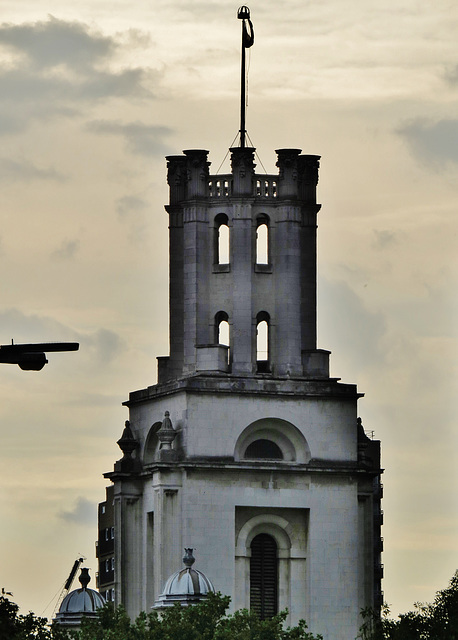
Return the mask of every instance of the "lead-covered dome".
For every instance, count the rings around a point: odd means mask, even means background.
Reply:
[[[55,622],[61,625],[68,626],[79,626],[81,622],[81,617],[96,617],[98,609],[104,606],[106,602],[101,593],[87,587],[90,581],[89,569],[83,567],[79,579],[82,588],[74,590],[67,595],[64,599],[55,618]]]
[[[195,560],[192,554],[193,548],[186,548],[183,560],[185,568],[178,571],[171,575],[166,582],[163,593],[160,595],[153,608],[158,609],[164,608],[179,603],[185,606],[199,602],[206,598],[209,592],[216,592],[212,583],[202,572],[192,568]]]

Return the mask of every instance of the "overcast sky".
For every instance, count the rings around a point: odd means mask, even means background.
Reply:
[[[1,364],[0,585],[10,591],[23,609],[48,616],[76,557],[84,554],[95,578],[96,504],[104,498],[104,477],[121,454],[116,444],[128,412],[121,404],[130,392],[156,382],[156,356],[168,354],[167,184],[164,155],[195,147],[208,149],[215,173],[238,131],[240,22],[235,18],[238,5],[227,0],[77,0],[0,0],[0,263],[3,275],[0,302],[0,343],[75,339],[81,344],[79,353],[49,354],[50,363],[38,374]],[[385,598],[395,613],[409,610],[415,601],[431,601],[458,567],[457,432],[456,421],[458,269],[457,264],[458,105],[458,6],[454,0],[282,0],[252,0],[250,6],[257,39],[250,53],[248,132],[267,172],[275,172],[275,148],[293,147],[322,156],[319,188],[319,347],[332,350],[331,373],[366,393],[358,407],[365,427],[382,440],[384,475]]]

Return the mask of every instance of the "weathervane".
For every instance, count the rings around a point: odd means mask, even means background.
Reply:
[[[245,50],[253,45],[254,41],[254,32],[253,25],[250,19],[250,9],[244,5],[238,9],[237,18],[242,20],[242,38],[241,61],[241,110],[240,133],[240,147],[245,149],[246,130],[245,121],[246,99],[246,75]]]

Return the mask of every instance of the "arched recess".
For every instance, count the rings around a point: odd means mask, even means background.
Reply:
[[[260,440],[268,440],[275,444],[280,450],[284,461],[289,462],[308,463],[311,457],[311,453],[307,442],[305,438],[298,428],[291,423],[282,419],[272,417],[268,417],[253,422],[244,429],[237,440],[234,452],[234,459],[237,461],[247,459],[246,454],[248,447],[253,443]]]
[[[228,223],[228,217],[225,213],[220,213],[215,216],[214,223],[214,263],[218,265],[230,263],[230,235]]]
[[[258,535],[265,534],[271,537],[276,542],[277,572],[278,611],[287,608],[291,611],[291,592],[292,586],[297,580],[305,575],[306,546],[303,528],[285,518],[280,515],[270,512],[271,513],[261,513],[250,518],[242,525],[236,537],[235,546],[235,608],[249,608],[251,597],[251,572],[252,542]]]
[[[146,439],[143,457],[143,464],[149,464],[154,462],[159,443],[157,435],[157,432],[160,428],[162,423],[163,422],[159,421],[154,423],[151,427],[149,431]]]

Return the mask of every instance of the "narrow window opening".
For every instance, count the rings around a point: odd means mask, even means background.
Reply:
[[[229,227],[223,223],[219,228],[218,233],[218,264],[229,264]]]
[[[268,227],[266,223],[262,223],[257,227],[256,232],[256,264],[263,264],[267,265],[269,263],[268,246]]]
[[[228,314],[223,311],[219,311],[215,317],[215,343],[229,347],[230,347],[230,332],[230,328],[228,320]],[[230,348],[227,351],[228,364],[230,364]]]
[[[257,361],[268,361],[269,357],[268,348],[268,322],[264,320],[259,322],[257,326]]]
[[[254,537],[251,543],[250,574],[250,608],[257,613],[260,619],[265,619],[270,618],[276,615],[278,611],[278,572],[277,545],[273,537],[267,534],[261,533]]]
[[[229,264],[229,244],[230,236],[227,216],[222,213],[215,216],[215,243],[214,241],[215,258],[214,263],[220,265],[225,264]]]
[[[268,323],[265,321],[260,321],[257,326],[257,342],[256,349],[257,371],[260,373],[266,373],[270,371],[269,362],[268,339]]]
[[[256,357],[257,373],[270,373],[270,316],[266,311],[262,311],[257,314],[256,321]]]
[[[225,320],[221,320],[218,326],[218,344],[229,346],[229,323]]]

